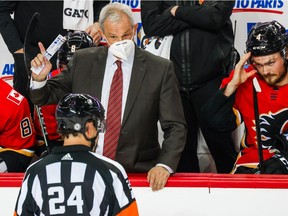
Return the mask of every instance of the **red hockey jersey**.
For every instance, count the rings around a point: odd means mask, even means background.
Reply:
[[[251,77],[244,83],[239,86],[235,96],[235,100],[233,108],[238,124],[244,121],[245,126],[245,130],[243,138],[241,142],[241,150],[235,166],[242,165],[253,168],[259,163],[258,148],[255,119],[254,114],[253,89],[253,79],[256,77],[262,91],[257,93],[258,101],[260,127],[264,161],[273,155],[268,151],[271,149],[275,134],[281,134],[288,130],[288,85],[277,87],[270,86],[261,78],[259,74],[256,74]],[[223,80],[221,88],[222,87],[226,86],[228,82],[232,79],[234,73],[231,73],[230,77]],[[252,68],[251,66],[245,70],[249,72]]]
[[[49,140],[57,140],[61,138],[61,137],[57,132],[57,123],[55,115],[56,107],[57,105],[55,104],[51,104],[53,105],[47,105],[40,107],[39,108],[40,113],[43,123],[43,127],[46,135]],[[34,122],[37,136],[43,137],[42,129],[40,123],[38,114],[36,110],[35,108],[34,117]],[[60,73],[59,70],[55,70],[50,73],[48,78],[54,77]]]
[[[13,89],[10,85],[1,79],[0,80],[0,96],[1,100],[0,111],[0,152],[13,149],[19,153],[24,154],[28,156],[33,156],[33,152],[32,148],[35,144],[35,133],[33,124],[28,103],[27,99],[19,93]]]

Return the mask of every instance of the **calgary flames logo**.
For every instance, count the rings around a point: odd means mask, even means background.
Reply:
[[[274,136],[277,134],[282,134],[286,132],[288,132],[288,109],[286,108],[274,113],[262,114],[259,119],[261,131],[261,136],[262,144],[263,148],[267,148],[269,149],[272,145],[274,140]]]

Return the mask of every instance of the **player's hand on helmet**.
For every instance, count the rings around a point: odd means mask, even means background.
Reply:
[[[161,166],[155,166],[148,172],[147,179],[148,182],[150,187],[152,188],[152,191],[157,191],[164,188],[170,175],[169,171],[163,167]]]
[[[252,76],[257,72],[256,70],[252,70],[248,72],[246,71],[245,71],[244,67],[246,63],[249,59],[251,55],[250,51],[249,53],[245,53],[244,56],[243,54],[239,61],[236,65],[234,71],[233,77],[231,81],[228,84],[224,92],[224,96],[225,95],[228,97],[233,94],[238,87],[240,85],[245,82],[246,82],[247,79]]]
[[[44,65],[43,69],[41,70],[39,74],[36,73],[31,70],[32,72],[32,76],[33,80],[38,81],[44,81],[51,70],[52,69],[52,65],[51,62],[44,57],[45,49],[42,43],[40,41],[38,44],[40,51],[37,55],[31,62],[31,67],[38,68]]]

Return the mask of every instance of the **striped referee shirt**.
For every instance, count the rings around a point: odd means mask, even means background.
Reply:
[[[138,215],[137,205],[126,173],[123,167],[118,163],[100,155],[93,153],[89,147],[82,145],[55,147],[51,154],[37,161],[28,168],[25,174],[17,200],[14,216],[46,216],[51,215],[64,216],[92,215],[90,216],[115,215],[127,215],[131,216]]]

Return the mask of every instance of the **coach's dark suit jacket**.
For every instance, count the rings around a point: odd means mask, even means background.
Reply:
[[[129,89],[116,155],[116,161],[123,165],[127,172],[146,172],[158,163],[166,164],[175,171],[182,151],[184,147],[186,136],[186,124],[180,99],[177,80],[174,71],[172,62],[163,58],[158,57],[136,47],[134,61]],[[40,89],[30,91],[32,102],[40,106],[46,104],[57,103],[65,93],[85,93],[101,99],[101,93],[108,49],[107,47],[96,47],[79,50],[75,53],[72,60],[68,63],[68,69],[57,76],[50,79],[44,87]],[[164,135],[164,141],[161,150],[158,140],[158,136],[157,121],[160,121]]]

